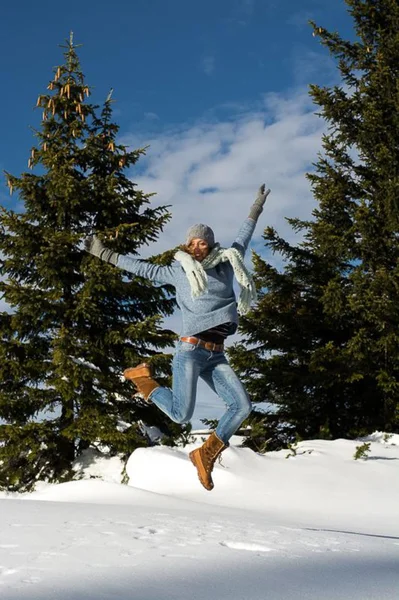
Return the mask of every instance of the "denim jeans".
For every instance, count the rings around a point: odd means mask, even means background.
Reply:
[[[218,396],[225,402],[227,409],[220,420],[216,429],[216,434],[224,443],[228,441],[251,411],[251,403],[242,384],[230,366],[223,352],[213,352],[186,342],[178,341],[173,361],[173,389],[162,387],[156,388],[151,395],[151,401],[175,422],[180,423],[186,423],[191,419],[195,407],[198,377],[201,377]]]

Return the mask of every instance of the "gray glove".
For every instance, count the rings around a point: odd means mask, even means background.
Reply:
[[[106,248],[99,239],[95,236],[90,236],[84,239],[84,249],[89,253],[97,257],[106,262],[116,265],[120,254],[114,252],[111,250]]]
[[[254,203],[251,207],[249,214],[249,218],[253,219],[253,220],[257,221],[259,217],[263,210],[263,207],[268,196],[271,190],[269,189],[265,190],[265,184],[262,184],[259,189],[257,197]]]

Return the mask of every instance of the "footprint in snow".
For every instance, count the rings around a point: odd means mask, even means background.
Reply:
[[[138,529],[141,530],[142,530],[150,534],[163,533],[163,531],[161,530],[159,530],[145,526],[139,526]]]
[[[151,536],[158,534],[163,534],[165,530],[159,529],[157,529],[146,526],[140,526],[132,530],[131,534],[132,534],[133,539],[140,540],[147,540],[151,538]]]

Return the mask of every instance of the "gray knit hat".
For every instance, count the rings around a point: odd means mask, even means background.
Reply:
[[[192,240],[198,238],[203,240],[207,242],[209,247],[212,248],[215,244],[215,238],[213,230],[208,226],[204,224],[196,224],[191,226],[187,232],[186,241],[186,245],[189,245]]]

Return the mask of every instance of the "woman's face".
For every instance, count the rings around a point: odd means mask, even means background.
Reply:
[[[188,246],[189,253],[194,257],[197,261],[202,262],[209,253],[209,248],[208,243],[204,240],[200,238],[196,238],[192,240]]]

